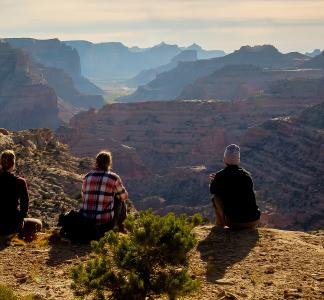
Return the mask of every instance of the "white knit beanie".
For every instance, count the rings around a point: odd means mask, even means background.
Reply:
[[[239,146],[235,144],[231,144],[226,147],[224,154],[224,163],[228,165],[239,165],[240,163],[240,150]]]

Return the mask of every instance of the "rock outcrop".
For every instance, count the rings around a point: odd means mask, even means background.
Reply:
[[[19,129],[37,127],[45,127],[54,128],[58,127],[61,122],[58,115],[58,100],[57,96],[52,88],[48,86],[38,69],[34,67],[28,56],[20,50],[12,48],[9,44],[0,41],[0,126],[14,130]]]
[[[76,88],[81,92],[85,94],[102,94],[103,92],[81,74],[80,58],[78,52],[74,49],[63,43],[57,39],[40,40],[29,38],[9,38],[4,40],[13,46],[22,49],[28,53],[36,63],[39,63],[47,67],[51,67],[61,69],[71,77]]]
[[[59,213],[64,209],[68,210],[74,208],[78,208],[80,201],[80,188],[82,180],[82,175],[88,171],[92,163],[91,159],[83,158],[77,158],[71,155],[68,151],[68,147],[57,140],[52,131],[48,129],[35,129],[30,130],[11,132],[7,135],[0,134],[0,152],[6,149],[11,149],[16,152],[17,158],[16,173],[26,179],[30,192],[30,216],[40,218],[44,221],[45,224],[56,225]]]
[[[324,115],[324,105],[321,103],[302,112],[297,118],[280,118],[265,122],[263,125],[248,130],[241,144],[245,166],[254,174],[256,186],[260,186],[258,198],[266,204],[265,209],[268,224],[283,228],[306,230],[312,228],[322,228],[324,224],[322,217],[324,213],[324,146],[324,129],[323,125]]]
[[[98,108],[102,107],[104,103],[103,99],[101,95],[90,95],[82,93],[75,87],[73,80],[63,69],[61,69],[50,67],[45,67],[41,65],[38,65],[48,85],[52,87],[55,91],[58,97],[60,97],[64,101],[77,108],[86,108],[94,107]]]
[[[4,39],[12,46],[22,50],[29,55],[32,60],[35,69],[37,68],[43,79],[55,92],[62,100],[77,108],[81,108],[100,107],[104,105],[104,100],[102,96],[103,92],[81,74],[80,59],[76,50],[68,46],[56,39],[48,40],[38,40],[26,38],[19,38],[15,39]]]

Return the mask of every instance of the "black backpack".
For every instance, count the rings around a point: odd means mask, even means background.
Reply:
[[[93,240],[99,239],[101,235],[96,225],[94,220],[84,217],[81,213],[73,210],[65,214],[60,214],[58,226],[62,227],[60,231],[61,236],[69,239],[74,242],[87,243]]]

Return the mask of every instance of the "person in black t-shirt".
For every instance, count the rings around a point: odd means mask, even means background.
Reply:
[[[37,231],[41,229],[42,225],[40,220],[27,217],[29,205],[29,198],[27,185],[25,179],[15,175],[13,171],[15,167],[15,153],[11,150],[6,150],[1,153],[0,160],[0,234],[9,234],[19,232],[21,237],[28,241],[33,239]]]
[[[216,225],[220,227],[227,226],[234,229],[255,228],[259,222],[261,213],[256,203],[255,195],[253,187],[253,182],[250,174],[240,166],[240,147],[234,144],[230,144],[226,149],[224,153],[224,158],[225,168],[216,173],[210,174],[210,192],[213,196],[212,200],[216,216]]]

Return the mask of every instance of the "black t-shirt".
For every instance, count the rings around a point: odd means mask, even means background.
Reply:
[[[1,220],[10,220],[14,219],[18,216],[22,218],[26,217],[28,210],[29,202],[28,191],[26,181],[22,178],[13,174],[14,173],[4,171],[0,171],[0,216]]]
[[[222,203],[224,212],[226,216],[232,223],[237,223],[251,222],[260,219],[260,212],[256,203],[255,195],[253,187],[253,182],[249,173],[242,168],[235,165],[231,165],[216,173],[214,180],[210,183],[210,192],[220,199]]]

